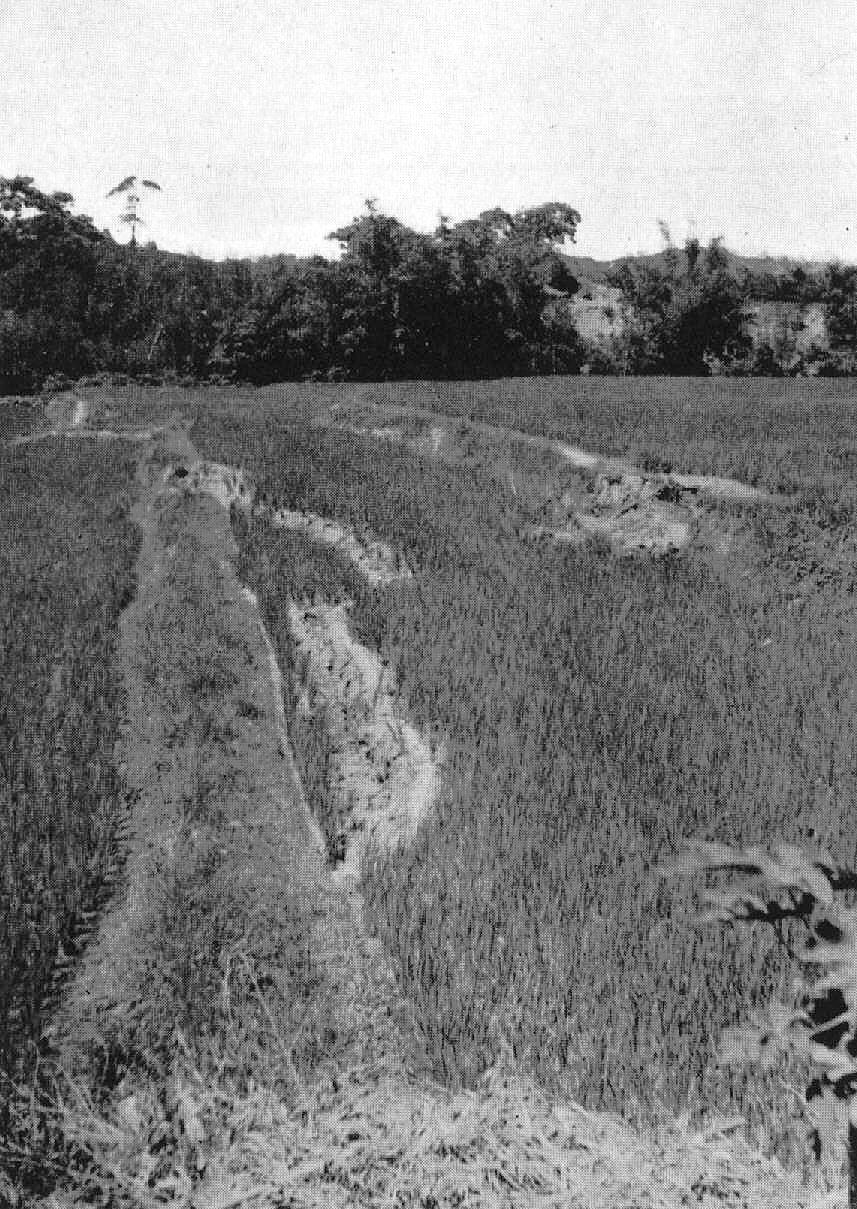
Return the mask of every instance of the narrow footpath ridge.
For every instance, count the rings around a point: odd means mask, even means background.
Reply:
[[[68,1082],[63,1129],[98,1160],[130,1202],[151,1180],[200,1179],[191,1167],[222,1128],[222,1107],[208,1102],[199,1143],[189,1157],[181,1125],[172,1158],[164,1151],[162,1090],[174,1078],[183,1052],[188,1070],[205,1071],[206,1094],[222,1096],[221,1077],[230,1070],[252,1085],[278,1087],[297,1112],[305,1084],[328,1079],[341,1067],[404,1070],[412,1044],[391,970],[363,924],[361,895],[355,886],[338,885],[331,875],[322,834],[303,797],[285,725],[279,669],[253,594],[237,581],[228,500],[173,471],[201,463],[183,427],[173,426],[141,449],[135,518],[142,531],[137,594],[120,620],[120,657],[128,704],[118,758],[136,802],[130,824],[124,889],[105,915],[52,1024],[53,1040]]]

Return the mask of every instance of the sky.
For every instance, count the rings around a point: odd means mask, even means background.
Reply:
[[[38,188],[73,193],[75,209],[127,240],[108,190],[131,172],[161,185],[140,203],[147,226],[137,235],[164,248],[210,256],[335,252],[325,235],[363,211],[366,198],[417,230],[433,230],[441,213],[456,221],[499,205],[510,211],[551,201],[567,202],[581,213],[577,252],[605,259],[661,247],[658,220],[667,221],[675,240],[720,236],[737,252],[857,261],[857,4],[852,0],[562,0],[293,0],[151,0],[135,6],[107,0],[15,0],[0,7],[0,175],[32,175]]]

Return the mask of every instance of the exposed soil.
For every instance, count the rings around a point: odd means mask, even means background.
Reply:
[[[411,577],[410,569],[400,563],[391,547],[377,538],[369,537],[359,538],[354,531],[339,522],[311,512],[302,512],[286,509],[266,510],[257,505],[254,509],[254,515],[265,516],[274,526],[304,533],[310,540],[333,547],[348,559],[372,585],[386,585],[394,581]]]
[[[607,457],[561,442],[479,422],[458,421],[441,423],[439,415],[417,409],[380,411],[386,422],[379,425],[377,415],[351,418],[339,408],[327,422],[333,427],[407,445],[418,452],[450,462],[474,464],[519,496],[522,483],[542,483],[541,504],[546,519],[527,528],[524,535],[569,544],[582,544],[594,536],[603,539],[618,555],[643,554],[654,556],[673,553],[697,543],[725,552],[730,546],[730,535],[717,532],[701,506],[703,500],[724,501],[748,505],[773,502],[774,497],[749,485],[723,477],[644,471],[626,459]],[[573,481],[562,473],[563,468],[574,472]]]
[[[307,680],[302,693],[303,708],[310,714],[322,711],[335,749],[336,782],[333,788],[341,826],[332,843],[345,854],[337,878],[359,880],[362,857],[370,847],[386,853],[413,842],[418,826],[436,801],[439,785],[438,763],[416,729],[407,720],[391,672],[376,655],[351,637],[344,604],[301,607],[289,602],[290,627],[300,653],[305,656]]]
[[[111,440],[120,439],[135,443],[146,443],[164,431],[164,426],[124,430],[89,426],[88,422],[93,412],[93,401],[70,394],[63,394],[54,397],[45,407],[45,417],[50,426],[12,439],[10,444],[15,446],[35,443],[49,438],[61,436]]]

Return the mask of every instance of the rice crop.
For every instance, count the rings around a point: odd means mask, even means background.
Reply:
[[[0,770],[0,951],[4,955],[0,988],[0,1073],[19,1073],[31,1064],[52,989],[79,949],[118,864],[126,802],[121,778],[112,761],[119,723],[120,687],[114,664],[118,614],[132,594],[137,536],[128,514],[127,492],[135,461],[119,444],[106,449],[58,440],[27,447],[0,449]]]
[[[412,382],[361,384],[284,384],[253,391],[199,390],[173,396],[198,410],[203,423],[216,416],[223,430],[235,434],[249,415],[257,424],[264,415],[274,424],[287,417],[294,423],[330,417],[342,422],[357,418],[381,429],[390,422],[385,411],[412,412],[417,429],[455,419],[483,422],[571,443],[600,454],[627,456],[638,463],[690,472],[727,475],[770,490],[842,490],[842,479],[852,479],[855,459],[852,437],[857,406],[857,391],[853,379],[763,379],[556,376],[473,382]]]
[[[639,402],[640,425],[670,438],[668,453],[684,469],[733,474],[781,488],[786,465],[800,493],[788,508],[743,519],[763,555],[753,574],[737,574],[695,552],[658,562],[609,559],[600,548],[534,548],[516,538],[523,519],[518,502],[472,467],[452,467],[369,438],[310,428],[299,408],[277,410],[271,395],[255,410],[200,409],[193,436],[207,456],[248,466],[270,502],[334,517],[356,528],[368,527],[405,556],[416,577],[395,587],[370,590],[328,555],[306,555],[314,569],[294,574],[294,537],[254,528],[245,552],[268,616],[286,608],[282,595],[307,589],[350,595],[358,637],[390,659],[417,725],[448,741],[448,771],[438,814],[410,852],[376,863],[367,880],[369,914],[395,964],[436,1071],[453,1085],[471,1083],[504,1045],[546,1082],[559,1083],[585,1104],[642,1116],[707,1106],[740,1111],[759,1128],[775,1097],[783,1118],[791,1092],[776,1090],[778,1077],[718,1070],[712,1060],[721,1031],[774,989],[786,993],[784,969],[772,948],[748,937],[736,944],[689,926],[690,898],[657,878],[654,867],[691,833],[743,843],[767,835],[828,844],[846,864],[857,856],[854,818],[856,657],[851,636],[856,611],[847,549],[855,512],[852,486],[832,469],[853,464],[857,444],[848,431],[851,397],[824,384],[806,384],[803,396],[773,392],[766,418],[758,384],[724,387],[715,425],[707,383],[681,383],[688,409],[709,424],[701,440],[677,393],[665,401],[636,383],[578,401],[586,432],[562,432],[605,452],[630,452],[628,432],[619,446],[624,389]],[[529,402],[538,426],[543,387],[517,383],[500,386],[490,416],[490,385],[448,387],[448,395],[483,392],[485,418],[508,421]],[[365,388],[407,404],[429,387]]]
[[[39,410],[31,400],[15,397],[0,398],[0,441],[6,440],[25,433],[33,426],[40,414]]]

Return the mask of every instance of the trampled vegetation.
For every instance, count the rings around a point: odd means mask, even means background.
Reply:
[[[135,460],[119,444],[109,448],[47,439],[33,446],[0,449],[0,814],[0,951],[4,955],[0,988],[0,1076],[20,1074],[30,1067],[53,987],[76,952],[117,868],[128,802],[112,758],[120,719],[120,687],[114,663],[118,615],[134,591],[133,565],[139,538],[128,514],[128,493]]]
[[[814,386],[769,396],[770,411],[687,382],[657,396],[630,382],[571,391],[517,383],[438,391],[434,408],[548,433],[600,451],[667,456],[683,469],[736,474],[773,487],[801,488],[787,507],[747,514],[725,504],[758,564],[710,561],[698,551],[660,562],[615,561],[596,548],[552,549],[521,544],[522,505],[473,467],[454,468],[377,440],[309,427],[289,408],[199,411],[195,439],[208,456],[249,466],[268,500],[369,528],[404,554],[416,578],[393,588],[369,589],[329,553],[311,555],[302,539],[255,525],[244,536],[245,566],[287,655],[285,595],[350,596],[361,639],[391,659],[415,719],[427,735],[446,736],[449,754],[443,801],[414,850],[374,866],[367,882],[372,917],[413,1003],[436,1071],[453,1082],[471,1082],[505,1043],[543,1079],[561,1084],[585,1103],[650,1117],[662,1108],[737,1107],[754,1123],[769,1122],[772,1097],[782,1107],[774,1134],[795,1106],[773,1078],[718,1071],[712,1060],[720,1032],[785,978],[774,952],[745,940],[735,951],[723,938],[688,927],[689,900],[659,880],[654,868],[690,833],[742,842],[769,835],[828,843],[847,864],[857,849],[851,806],[855,781],[853,589],[847,532],[854,519],[853,492],[840,473],[854,458],[850,396]],[[303,769],[323,795],[325,763],[318,741]],[[429,387],[397,391],[398,403],[423,402]],[[378,401],[393,402],[388,388],[364,388]]]

